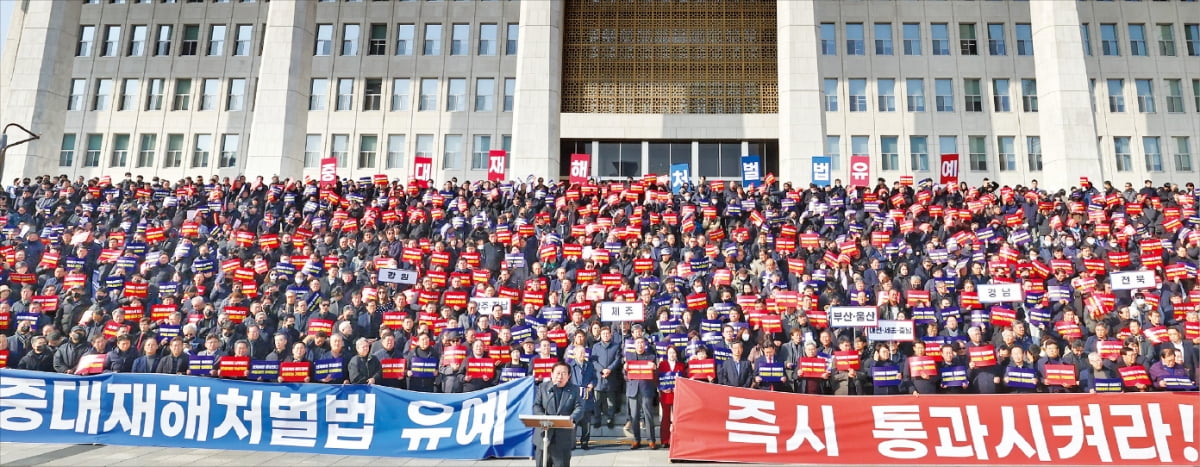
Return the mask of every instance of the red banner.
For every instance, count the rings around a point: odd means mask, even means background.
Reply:
[[[503,150],[490,150],[489,153],[488,173],[487,178],[490,181],[503,181],[505,177],[507,153]]]
[[[418,185],[424,187],[427,182],[433,177],[433,166],[432,157],[428,156],[415,156],[412,177],[412,178],[418,181]]]
[[[874,396],[868,404],[858,397],[801,395],[730,387],[680,379],[676,380],[674,426],[670,454],[672,460],[766,463],[916,465],[963,464],[992,465],[1076,465],[1115,464],[1170,465],[1195,464],[1198,459],[1195,419],[1200,408],[1200,399],[1195,392],[1125,393],[1116,398],[1101,394],[1061,394],[1032,398],[1027,395],[985,395],[966,398],[950,395]]]
[[[850,173],[849,175],[851,187],[870,187],[870,156],[862,155],[855,155],[850,157]]]
[[[941,184],[957,184],[959,180],[959,169],[960,167],[958,154],[941,154],[939,170]]]
[[[571,154],[569,170],[569,183],[573,185],[586,183],[591,173],[591,156],[588,154]]]
[[[321,193],[332,192],[333,189],[337,182],[337,158],[322,158],[320,161],[319,188]]]

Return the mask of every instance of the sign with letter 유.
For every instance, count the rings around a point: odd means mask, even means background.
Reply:
[[[978,292],[978,296],[980,303],[989,303],[1018,302],[1023,300],[1023,294],[1021,288],[1021,284],[1011,283],[1003,284],[982,284],[977,286]]]
[[[214,448],[223,449],[473,460],[494,457],[529,457],[532,453],[533,431],[523,426],[516,415],[532,413],[534,382],[527,378],[466,394],[419,393],[373,385],[286,384],[249,382],[177,375],[112,373],[88,377],[0,368],[0,437],[6,441],[20,442]]]
[[[742,183],[744,187],[755,187],[761,184],[762,176],[761,163],[761,159],[759,155],[747,155],[741,157],[742,179]]]
[[[864,155],[853,155],[850,159],[850,173],[849,175],[851,187],[870,187],[870,156]]]
[[[956,184],[959,180],[959,154],[942,154],[940,157],[940,165],[939,169],[940,177],[940,184]]]
[[[611,322],[618,321],[645,321],[645,313],[644,304],[640,302],[600,302],[597,306],[601,321]]]
[[[829,186],[832,180],[832,158],[829,156],[814,156],[812,159],[812,183],[821,187]]]
[[[1124,393],[1117,399],[1104,394],[1063,393],[1034,400],[1023,394],[988,395],[985,404],[979,398],[951,395],[877,396],[867,403],[858,398],[797,394],[723,386],[683,378],[676,380],[673,434],[669,456],[671,460],[773,464],[870,465],[1196,465],[1200,458],[1197,446],[1196,414],[1200,412],[1200,399],[1195,392]],[[955,455],[949,456],[948,447],[953,446]]]
[[[1156,287],[1154,271],[1142,270],[1137,271],[1119,272],[1115,272],[1110,275],[1110,279],[1113,290],[1127,290]]]
[[[397,284],[406,284],[411,285],[416,283],[417,279],[417,271],[409,270],[386,268],[381,268],[378,273],[378,279],[380,282]]]
[[[570,159],[569,176],[569,184],[581,184],[586,183],[591,173],[591,155],[587,154],[572,154]]]
[[[487,179],[490,181],[503,181],[505,176],[506,167],[507,152],[503,150],[490,150],[488,154],[488,172]]]
[[[874,307],[831,307],[828,313],[828,325],[831,327],[875,327],[879,324],[877,309]]]

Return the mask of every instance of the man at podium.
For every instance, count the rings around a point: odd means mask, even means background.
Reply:
[[[569,416],[574,424],[579,424],[584,422],[583,400],[578,386],[570,384],[570,370],[567,364],[559,362],[553,368],[550,380],[541,384],[535,394],[534,415]],[[543,433],[540,429],[536,430],[534,438],[535,446],[535,466],[570,467],[571,453],[575,443],[575,432],[574,428],[562,429],[551,429],[548,438],[548,447],[542,446]],[[547,462],[543,464],[543,458],[548,454]]]

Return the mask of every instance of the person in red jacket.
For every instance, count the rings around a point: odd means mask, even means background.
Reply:
[[[661,414],[660,427],[660,438],[663,448],[669,448],[671,440],[672,418],[672,412],[674,392],[673,388],[665,389],[660,386],[659,393],[659,398]],[[685,373],[684,363],[680,360],[678,349],[674,346],[668,346],[664,358],[658,365],[658,373],[660,376],[669,373],[674,373],[676,377],[684,377]]]

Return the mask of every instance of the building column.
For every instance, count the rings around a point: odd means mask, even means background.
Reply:
[[[807,185],[811,180],[811,163],[813,155],[823,155],[825,130],[820,91],[821,80],[818,65],[818,44],[815,0],[777,0],[777,11],[779,122],[779,181]]]
[[[1039,127],[1043,156],[1044,180],[1039,180],[1043,186],[1064,188],[1078,185],[1079,177],[1087,177],[1097,185],[1104,179],[1101,156],[1098,150],[1092,98],[1088,78],[1081,36],[1077,2],[1054,0],[1031,0],[1029,4],[1033,31],[1034,54],[1039,103]]]
[[[520,5],[519,47],[517,60],[516,89],[513,117],[513,140],[509,178],[522,179],[531,175],[557,181],[560,173],[560,126],[562,78],[564,1],[523,1]]]
[[[308,112],[308,96],[314,34],[314,2],[302,1],[282,1],[270,3],[259,70],[253,121],[251,125],[249,147],[246,159],[245,174],[248,178],[259,175],[301,178],[303,170],[303,158]]]
[[[82,2],[29,1],[16,3],[13,9],[10,25],[2,25],[9,35],[4,56],[0,66],[0,83],[8,83],[0,89],[0,128],[10,123],[18,123],[42,138],[9,149],[4,156],[2,176],[7,179],[61,173],[57,159],[62,140],[75,51],[79,36],[79,19]],[[25,134],[14,128],[9,133],[10,140],[24,139]],[[77,148],[82,147],[86,138],[81,134],[76,138]],[[75,150],[76,166],[84,151]],[[99,47],[100,39],[98,31],[95,46]]]

